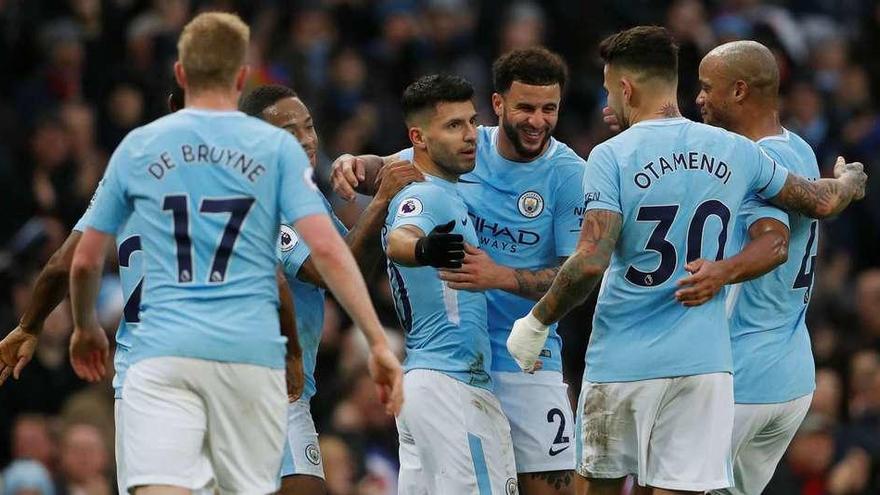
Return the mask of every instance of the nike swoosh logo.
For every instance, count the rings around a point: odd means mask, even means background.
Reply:
[[[570,447],[570,444],[558,450],[553,450],[555,449],[551,446],[548,452],[550,456],[555,456],[566,450]]]
[[[462,220],[462,225],[465,226],[467,225],[468,221],[468,219],[466,218]]]

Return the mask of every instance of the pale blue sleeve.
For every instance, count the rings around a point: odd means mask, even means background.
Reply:
[[[411,161],[413,160],[414,152],[412,147],[405,149],[397,153],[397,156],[399,160],[406,160]]]
[[[553,219],[556,257],[567,257],[575,250],[579,238],[584,212],[584,191],[583,180],[585,163],[578,157],[576,167],[570,167],[572,172],[560,175],[561,181],[555,192],[555,203],[553,207],[554,215]]]
[[[622,206],[620,200],[621,193],[620,188],[619,169],[610,149],[606,144],[600,144],[593,149],[588,158],[583,180],[583,188],[585,212],[594,209],[602,209],[622,213]]]
[[[437,190],[420,186],[407,189],[398,194],[399,199],[394,210],[394,218],[390,230],[394,230],[405,225],[412,225],[419,228],[423,233],[427,234],[437,226],[445,224],[456,219],[449,206],[449,201]]]
[[[116,149],[111,157],[106,171],[97,188],[93,198],[86,212],[77,224],[75,230],[84,231],[87,226],[108,234],[116,235],[125,223],[132,212],[132,204],[126,194],[125,173],[126,168],[130,166],[130,154],[128,150],[129,137],[127,136]]]
[[[292,226],[282,225],[279,234],[279,238],[277,252],[278,258],[282,265],[286,277],[296,277],[302,266],[309,257],[311,253],[309,248],[305,243],[300,240],[299,235]],[[348,230],[331,210],[330,215],[337,232],[342,236],[347,235]]]
[[[748,192],[756,194],[761,198],[768,199],[777,195],[782,189],[788,176],[788,171],[785,167],[774,160],[768,155],[756,144],[744,139],[744,140],[751,149],[747,151],[755,158],[752,161],[754,167],[753,172],[753,179]]]
[[[789,228],[789,216],[787,212],[772,205],[764,199],[753,196],[744,201],[740,209],[740,213],[745,220],[745,225],[746,229],[750,228],[754,223],[762,219],[767,218],[774,219],[782,223]]]
[[[283,223],[292,224],[301,218],[313,214],[328,213],[326,208],[313,178],[313,170],[310,165],[308,158],[300,145],[292,136],[284,132],[279,151],[279,172],[281,176],[281,187],[279,193],[280,199],[281,219]]]

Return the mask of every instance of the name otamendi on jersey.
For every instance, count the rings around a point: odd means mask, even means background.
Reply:
[[[633,182],[639,189],[646,189],[651,187],[655,180],[659,179],[668,174],[677,172],[702,171],[713,176],[725,184],[729,182],[732,175],[732,170],[724,161],[708,154],[692,151],[690,152],[671,153],[668,157],[660,156],[644,165],[643,171],[637,172],[633,175]]]

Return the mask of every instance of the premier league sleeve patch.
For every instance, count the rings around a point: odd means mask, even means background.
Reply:
[[[279,240],[279,248],[282,252],[286,252],[292,250],[298,242],[298,236],[293,228],[287,225],[283,225],[280,227]]]
[[[423,210],[423,206],[421,201],[414,197],[404,199],[398,208],[397,217],[406,217],[415,216],[421,214]]]

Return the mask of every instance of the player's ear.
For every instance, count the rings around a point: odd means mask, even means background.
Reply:
[[[425,149],[426,145],[424,138],[424,134],[421,128],[417,126],[413,126],[408,129],[408,135],[412,144],[414,148]]]
[[[492,95],[492,101],[493,111],[495,112],[496,116],[500,118],[503,112],[504,98],[500,93],[494,92]]]
[[[244,65],[238,69],[235,80],[235,87],[236,91],[241,92],[244,88],[247,80],[247,76],[249,72],[249,65]]]
[[[174,65],[174,71],[175,79],[179,87],[185,90],[187,86],[187,81],[185,72],[181,62],[177,60]]]
[[[738,80],[734,82],[733,89],[733,94],[734,100],[738,103],[742,102],[747,96],[749,92],[749,88],[747,83],[742,80]]]
[[[631,80],[628,78],[624,77],[620,79],[620,85],[622,97],[622,102],[627,106],[632,106],[631,103],[633,97],[634,89]]]

